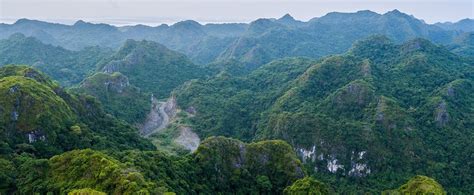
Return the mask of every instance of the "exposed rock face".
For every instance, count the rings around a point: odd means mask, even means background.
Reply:
[[[311,160],[313,162],[315,161],[316,155],[315,156],[316,152],[316,146],[314,146],[309,150],[307,150],[303,148],[298,149],[298,152],[302,159],[303,163],[306,163],[307,160]]]
[[[351,161],[351,168],[349,172],[348,173],[349,176],[360,177],[366,176],[367,175],[371,173],[371,171],[367,164],[364,161],[364,157],[366,153],[366,151],[363,151],[356,153],[354,151],[352,152]]]
[[[332,172],[330,173],[335,173],[340,169],[344,170],[344,166],[339,163],[338,159],[333,155],[331,155],[329,160],[327,162],[327,167],[328,171]]]
[[[447,94],[446,95],[450,97],[453,97],[455,94],[455,92],[452,86],[449,86],[447,89],[447,93],[446,91]]]
[[[174,118],[176,116],[177,110],[177,106],[176,97],[172,96],[165,102],[163,106],[165,111],[169,117],[170,118]]]
[[[386,106],[386,104],[384,98],[379,98],[379,100],[377,104],[376,111],[376,121],[379,122],[383,121],[384,119],[384,114],[383,112]]]
[[[357,81],[349,84],[343,90],[336,94],[335,101],[336,105],[343,105],[350,106],[354,104],[356,104],[360,106],[364,106],[366,105],[371,101],[373,93],[372,89],[366,85],[366,83],[362,81]]]
[[[298,155],[302,160],[303,163],[310,163],[323,162],[327,165],[324,167],[318,167],[316,164],[314,168],[315,171],[322,170],[321,168],[325,169],[332,173],[336,173],[341,170],[346,176],[346,174],[353,177],[362,177],[366,176],[371,173],[370,167],[368,165],[365,159],[366,151],[362,151],[355,153],[357,152],[352,151],[352,153],[349,167],[345,166],[345,163],[341,162],[334,154],[325,157],[323,153],[319,152],[319,155],[317,151],[316,145],[313,145],[310,149],[300,148],[296,149]]]
[[[115,60],[108,63],[108,64],[103,67],[102,71],[105,73],[111,74],[115,72],[119,72],[119,68],[121,61]]]
[[[120,76],[115,76],[113,77],[109,80],[105,81],[104,85],[105,85],[107,90],[111,90],[116,92],[118,93],[122,93],[124,89],[130,85],[128,78],[122,75],[118,75]]]
[[[449,115],[447,111],[447,105],[445,101],[441,101],[438,106],[436,110],[435,119],[435,120],[440,127],[445,126],[449,121]]]
[[[176,100],[175,97],[172,97],[165,102],[160,102],[152,96],[151,99],[151,109],[144,123],[139,127],[141,136],[147,137],[167,127],[169,123],[171,118],[175,117],[177,110]]]
[[[371,64],[369,60],[364,60],[361,68],[363,69],[361,70],[364,77],[369,77],[371,74]]]
[[[190,127],[181,127],[179,128],[180,132],[179,136],[176,138],[175,142],[190,151],[193,152],[198,148],[200,141],[200,140],[199,136],[195,133],[194,133]]]
[[[41,133],[38,131],[33,131],[28,133],[27,134],[29,143],[31,143],[35,142],[39,140],[43,141],[46,140],[46,136]]]

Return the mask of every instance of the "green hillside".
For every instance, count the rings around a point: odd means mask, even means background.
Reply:
[[[96,65],[101,59],[110,55],[111,51],[108,49],[97,47],[88,47],[78,51],[71,51],[60,47],[42,43],[38,39],[31,37],[26,37],[22,34],[17,33],[12,35],[7,39],[0,40],[0,66],[11,64],[22,64],[29,65],[38,69],[50,76],[55,80],[59,81],[62,86],[70,86],[78,83],[84,79],[89,74],[96,69]]]
[[[28,152],[40,156],[51,156],[75,148],[114,149],[140,148],[145,149],[152,149],[153,147],[149,142],[139,137],[136,129],[110,116],[106,115],[95,99],[80,95],[71,95],[65,91],[43,74],[26,66],[5,66],[0,69],[0,105],[1,111],[0,146],[1,155],[10,155],[16,153]]]
[[[130,83],[140,88],[142,92],[151,93],[159,98],[167,97],[172,90],[176,87],[191,79],[201,78],[207,74],[206,70],[194,64],[184,55],[168,49],[163,45],[150,41],[140,41],[128,40],[115,54],[99,63],[98,67],[102,71],[110,74],[115,72],[119,72],[128,77]]]
[[[179,106],[186,108],[192,107],[196,112],[193,122],[196,131],[200,136],[223,135],[248,140],[283,139],[292,145],[314,174],[335,186],[341,192],[375,189],[380,190],[390,188],[394,182],[400,182],[412,173],[424,173],[437,178],[448,190],[459,190],[470,191],[472,187],[453,182],[471,183],[471,177],[463,173],[472,171],[469,164],[461,163],[468,161],[470,152],[464,151],[474,147],[470,141],[474,136],[471,131],[474,121],[473,100],[468,94],[473,94],[473,62],[451,53],[447,50],[422,39],[415,39],[399,45],[393,43],[385,37],[377,36],[356,43],[348,53],[336,56],[328,57],[318,62],[310,61],[306,66],[300,61],[284,61],[279,69],[253,77],[279,61],[265,65],[246,76],[237,77],[221,74],[207,80],[195,81],[176,91]],[[456,169],[441,169],[452,163],[459,163]],[[278,70],[284,70],[285,77],[280,76]],[[376,181],[377,187],[371,184]]]
[[[150,96],[143,92],[138,88],[130,84],[128,78],[119,72],[115,72],[111,74],[103,73],[99,72],[87,78],[77,87],[72,89],[73,91],[90,95],[95,97],[102,103],[104,110],[118,118],[133,124],[141,122],[146,116],[150,109]]]

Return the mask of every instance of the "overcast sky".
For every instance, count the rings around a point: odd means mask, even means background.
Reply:
[[[474,18],[474,0],[0,0],[0,23],[12,23],[20,18],[36,19],[69,24],[79,19],[91,22],[102,22],[117,25],[141,24],[156,25],[164,23],[171,24],[181,20],[192,19],[202,23],[217,22],[248,22],[260,18],[277,18],[288,13],[297,19],[305,21],[315,17],[320,17],[331,11],[346,12],[354,12],[360,10],[370,10],[381,13],[396,9],[412,15],[429,23],[455,21],[466,18]]]

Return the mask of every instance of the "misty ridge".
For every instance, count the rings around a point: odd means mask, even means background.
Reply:
[[[200,23],[189,19],[172,24],[116,26],[104,23],[92,23],[80,20],[71,25],[60,24],[31,19],[20,19],[11,24],[0,24],[0,194],[197,194],[436,194],[472,194],[474,190],[474,95],[474,19],[468,18],[458,21],[429,24],[409,14],[396,9],[382,14],[367,10],[350,13],[334,12],[305,21],[297,20],[289,14],[276,18],[260,18],[248,23]]]

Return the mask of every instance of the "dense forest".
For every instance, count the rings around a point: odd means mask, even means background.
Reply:
[[[13,24],[0,24],[0,194],[389,194],[472,194],[474,190],[474,61],[474,20],[467,19],[454,23],[430,24],[397,10],[383,14],[367,11],[352,13],[332,13],[305,22],[296,20],[288,14],[278,19],[259,19],[249,23],[207,24],[203,25],[191,20],[153,27],[141,25],[118,27],[81,21],[68,25],[22,19]]]

